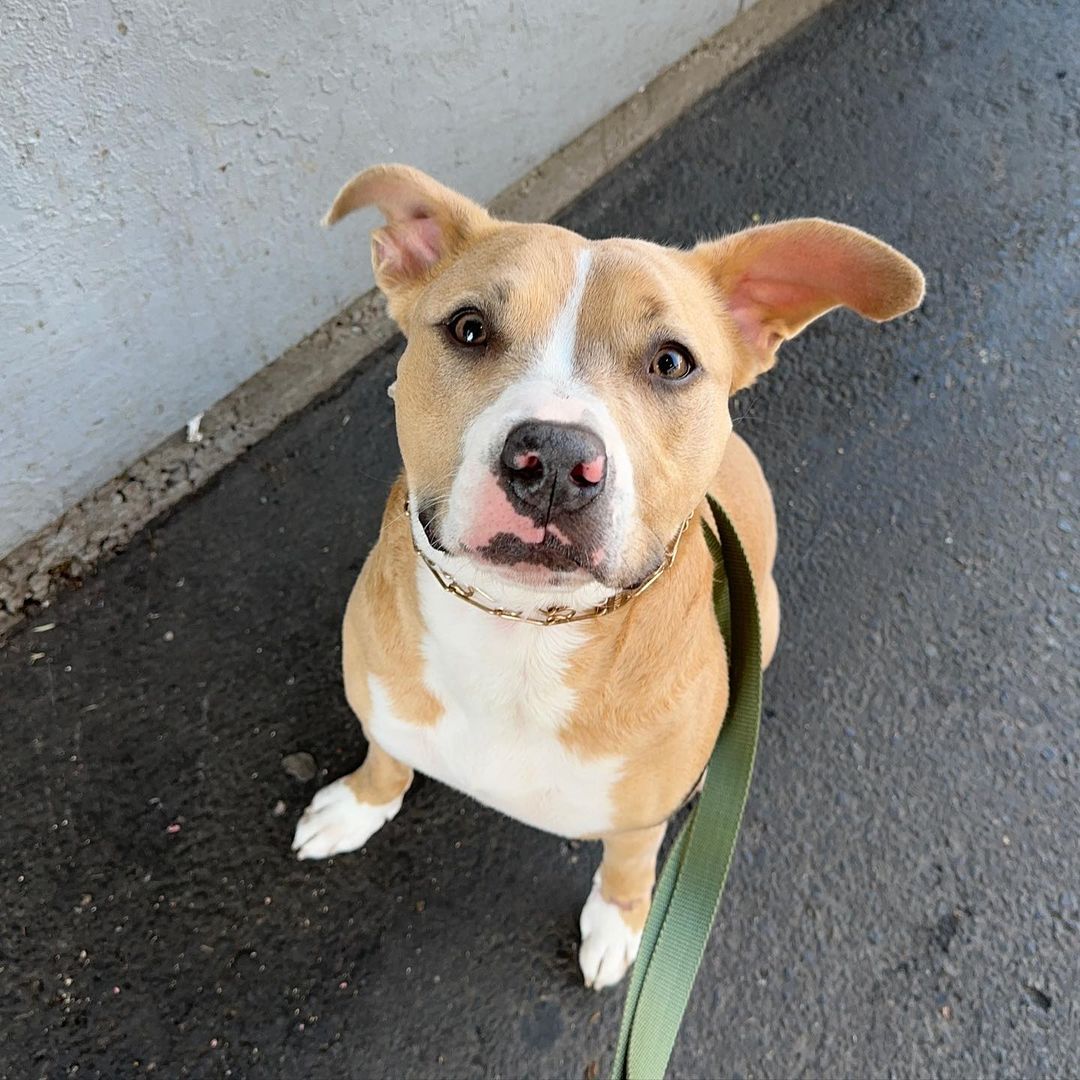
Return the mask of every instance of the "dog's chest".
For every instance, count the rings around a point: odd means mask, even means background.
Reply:
[[[618,755],[584,757],[561,740],[578,698],[567,680],[569,665],[585,634],[577,627],[540,627],[511,623],[471,608],[427,581],[421,581],[421,606],[428,631],[422,643],[424,685],[442,705],[443,713],[435,724],[419,725],[396,713],[383,684],[371,677],[371,735],[390,755],[492,807],[533,826],[564,836],[594,835],[612,828],[612,790],[623,765]]]

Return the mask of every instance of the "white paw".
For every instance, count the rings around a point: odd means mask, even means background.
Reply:
[[[594,879],[593,888],[582,910],[580,918],[581,942],[579,953],[579,964],[583,974],[586,986],[599,990],[615,985],[621,980],[636,957],[642,934],[632,930],[627,924],[619,907],[603,898],[599,889],[599,872]]]
[[[402,804],[403,795],[388,803],[375,805],[359,802],[344,779],[339,779],[318,791],[296,826],[292,847],[299,859],[317,859],[352,851],[362,847],[379,828],[396,815]]]

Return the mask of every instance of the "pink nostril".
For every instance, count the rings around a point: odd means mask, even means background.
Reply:
[[[596,485],[604,478],[605,459],[603,455],[599,455],[590,461],[578,463],[571,471],[570,476],[578,485]]]
[[[513,460],[513,468],[520,471],[533,470],[539,467],[541,463],[538,455],[531,453],[520,453],[515,456]]]

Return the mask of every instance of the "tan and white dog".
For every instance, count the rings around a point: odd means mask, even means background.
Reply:
[[[557,226],[496,221],[483,208],[410,167],[384,164],[359,173],[337,195],[326,224],[373,203],[387,220],[371,237],[375,277],[407,342],[392,392],[404,470],[390,494],[379,535],[349,599],[343,626],[344,689],[370,746],[362,767],[319,791],[297,825],[293,847],[306,860],[357,850],[399,810],[416,768],[529,825],[566,837],[602,839],[604,856],[581,914],[580,965],[587,984],[600,989],[620,980],[635,957],[651,898],[657,853],[669,817],[698,785],[729,695],[725,655],[711,601],[712,562],[699,517],[708,491],[723,505],[741,536],[757,584],[766,665],[774,652],[779,628],[779,599],[772,575],[777,532],[770,492],[755,455],[732,430],[727,399],[773,365],[777,347],[823,313],[840,305],[882,322],[920,304],[923,276],[912,262],[879,240],[847,226],[813,218],[761,226],[683,252],[632,239],[591,241]]]

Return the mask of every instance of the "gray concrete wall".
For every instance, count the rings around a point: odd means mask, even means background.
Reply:
[[[540,0],[463,3],[390,0],[253,4],[239,0],[146,0],[139,4],[5,0],[0,24],[0,557],[272,360],[371,285],[366,244],[357,228],[326,234],[315,224],[341,181],[359,167],[382,159],[413,162],[479,199],[487,199],[581,132],[663,68],[735,17],[739,0],[681,0],[652,4]]]

